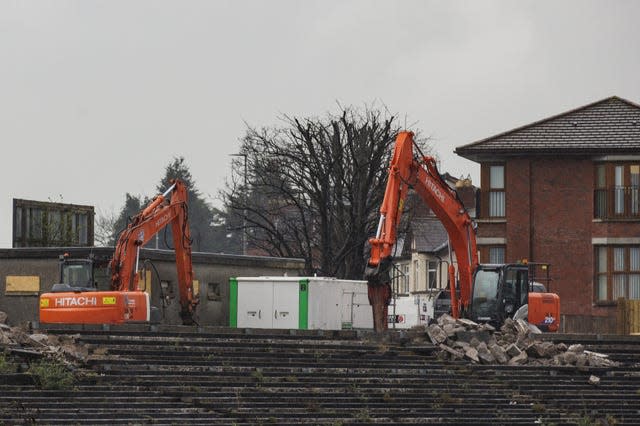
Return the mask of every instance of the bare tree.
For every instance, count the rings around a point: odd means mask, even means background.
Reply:
[[[330,114],[324,119],[284,117],[285,127],[258,130],[249,127],[242,143],[241,154],[246,162],[245,175],[238,173],[221,194],[225,204],[241,220],[232,221],[244,229],[248,245],[253,252],[277,256],[304,258],[306,262],[306,273],[361,280],[365,265],[367,240],[374,234],[386,183],[389,158],[394,138],[399,130],[394,117],[385,110],[341,108],[337,115]]]
[[[95,219],[94,240],[96,246],[106,247],[114,244],[113,237],[114,231],[118,218],[116,214],[113,210],[105,211],[99,208]]]

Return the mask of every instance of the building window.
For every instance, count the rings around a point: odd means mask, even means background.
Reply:
[[[619,215],[624,213],[624,194],[625,190],[624,183],[623,166],[616,166],[614,169],[614,204],[615,214]]]
[[[604,164],[596,165],[596,181],[595,183],[596,191],[594,199],[595,205],[594,210],[594,214],[596,218],[607,218],[607,199],[606,176],[606,167]]]
[[[438,266],[439,262],[435,261],[427,261],[427,288],[432,289],[439,288],[437,280],[437,274]]]
[[[638,216],[640,212],[640,199],[639,195],[640,189],[640,165],[629,165],[630,201],[630,213],[634,216]]]
[[[605,301],[609,300],[608,294],[607,275],[607,247],[598,247],[596,250],[596,256],[597,260],[596,265],[596,300],[601,301]]]
[[[72,246],[93,246],[93,230],[94,210],[92,206],[84,206],[31,200],[13,199],[13,247],[49,247]]]
[[[489,247],[489,263],[492,264],[504,264],[505,262],[505,247],[501,246],[498,246],[494,247]]]
[[[409,290],[410,264],[408,263],[404,264],[403,264],[401,268],[402,272],[402,279],[401,284],[402,284],[399,289],[400,293],[407,294],[409,293]]]
[[[410,268],[410,263],[406,262],[408,263],[397,264],[392,277],[393,287],[396,292],[402,294],[409,294]]]
[[[620,164],[599,164],[595,166],[594,217],[600,219],[640,219],[640,164],[622,163]]]
[[[221,288],[220,283],[208,283],[207,294],[208,301],[209,300],[215,301],[219,301],[222,299],[221,292]]]
[[[15,239],[19,240],[23,238],[22,219],[22,215],[23,209],[20,207],[15,208],[14,219]]]
[[[81,245],[87,245],[88,241],[88,218],[86,214],[80,213],[75,213],[73,216],[73,229],[76,240],[75,242]]]
[[[27,238],[35,240],[41,240],[43,236],[42,229],[42,210],[35,208],[27,208]]]
[[[490,166],[489,173],[489,217],[505,217],[505,197],[504,166],[500,165],[501,166]]]
[[[640,299],[640,246],[603,246],[595,248],[596,261],[595,292],[596,300],[601,301],[614,301],[619,298],[634,299]]]

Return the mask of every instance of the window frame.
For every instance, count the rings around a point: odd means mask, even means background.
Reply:
[[[507,214],[506,198],[507,178],[507,163],[485,163],[481,170],[481,188],[486,188],[486,190],[481,190],[482,198],[481,207],[481,216],[485,218],[498,220],[506,218]],[[498,167],[502,169],[502,178],[501,187],[493,186],[497,183],[492,182],[492,170]],[[492,202],[493,195],[500,194],[497,198],[500,205],[498,211],[495,211]]]
[[[504,264],[508,262],[506,262],[507,254],[507,249],[506,245],[502,244],[494,244],[490,245],[482,245],[478,247],[479,251],[479,262],[484,263],[491,264],[491,254],[492,250],[500,249],[503,253],[503,261],[497,264]]]
[[[640,220],[640,160],[628,161],[602,162],[594,164],[594,208],[593,215],[594,219],[607,220]],[[603,185],[602,178],[605,180]]]
[[[640,300],[640,245],[632,244],[624,245],[599,245],[594,247],[594,266],[593,297],[595,304],[611,304],[617,302],[617,299],[621,297],[630,300]],[[618,283],[623,287],[621,291],[616,289],[616,283]],[[606,299],[601,298],[604,289],[606,293]],[[631,288],[632,284],[636,284],[635,291]],[[602,288],[604,278],[606,285]]]
[[[395,264],[395,266],[392,270],[392,275],[391,279],[392,283],[392,290],[396,292],[396,294],[401,295],[408,295],[410,288],[411,273],[411,269],[412,261],[404,261]]]
[[[427,271],[426,276],[427,281],[426,284],[426,288],[427,290],[440,288],[438,278],[438,273],[440,262],[437,260],[426,260],[426,267]],[[433,274],[433,280],[429,279]]]

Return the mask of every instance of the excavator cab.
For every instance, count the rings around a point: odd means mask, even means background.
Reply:
[[[59,282],[53,285],[51,292],[88,291],[97,291],[96,283],[94,279],[94,263],[93,258],[83,259],[70,259],[67,254],[60,256],[59,273]]]
[[[529,282],[529,264],[506,264],[502,265],[480,264],[474,276],[471,305],[469,316],[473,321],[488,323],[497,326],[503,324],[505,319],[521,316],[530,323],[536,325],[541,331],[557,331],[559,327],[560,300],[557,294],[537,291],[533,285],[541,286],[540,283]]]
[[[528,303],[529,284],[528,277],[528,266],[520,264],[504,264],[497,265],[487,264],[478,266],[474,276],[471,305],[469,316],[473,321],[501,325],[506,318],[511,318],[520,307]]]

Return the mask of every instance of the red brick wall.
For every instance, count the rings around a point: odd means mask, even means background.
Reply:
[[[530,160],[531,168],[531,218],[532,238],[530,259],[551,263],[552,289],[560,295],[562,313],[568,315],[592,315],[593,299],[593,248],[591,240],[591,230],[593,219],[593,162],[589,159],[535,158]],[[516,238],[516,234],[511,234],[510,242]]]
[[[547,262],[551,264],[550,273],[552,279],[551,290],[560,294],[562,313],[568,315],[593,315],[593,250],[591,241],[593,220],[593,164],[591,160],[553,157],[535,158],[509,158],[505,164],[506,204],[506,224],[479,223],[478,237],[506,237],[506,262],[515,262],[523,258],[538,262]]]
[[[506,262],[516,262],[524,258],[534,261],[545,261],[534,257],[530,250],[530,187],[531,165],[529,160],[525,159],[511,159],[505,165],[505,169],[506,225],[506,238],[507,242],[506,253]]]

